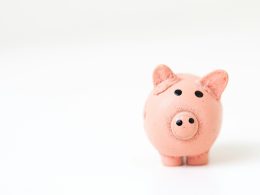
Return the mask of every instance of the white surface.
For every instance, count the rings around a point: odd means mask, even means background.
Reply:
[[[57,1],[21,1],[16,0],[0,2],[0,194],[6,195],[75,194],[214,194],[259,194],[260,156],[259,102],[260,26],[260,4],[256,1],[163,1],[159,3],[151,1]],[[165,63],[177,72],[188,72],[203,75],[217,68],[222,68],[229,72],[230,82],[223,96],[224,116],[222,131],[211,152],[210,165],[202,167],[189,167],[167,168],[162,166],[158,155],[145,136],[142,119],[144,102],[152,87],[151,75],[154,68],[158,63]]]

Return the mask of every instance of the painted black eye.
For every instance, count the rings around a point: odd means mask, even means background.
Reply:
[[[179,96],[183,93],[182,92],[180,89],[176,89],[178,90],[175,90],[174,94],[178,96]]]
[[[195,91],[195,95],[200,98],[203,97],[203,93],[200,91]]]

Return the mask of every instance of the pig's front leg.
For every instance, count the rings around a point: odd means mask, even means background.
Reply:
[[[183,163],[182,157],[169,156],[163,155],[161,154],[162,163],[166,166],[181,166]]]
[[[208,152],[206,152],[199,155],[193,156],[188,156],[187,159],[187,165],[204,165],[208,164]]]

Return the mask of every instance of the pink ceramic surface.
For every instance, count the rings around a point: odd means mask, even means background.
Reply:
[[[178,166],[183,164],[185,159],[187,165],[202,165],[208,163],[208,153],[211,147],[218,135],[221,126],[222,110],[220,99],[228,81],[228,76],[226,72],[222,70],[217,70],[212,72],[201,78],[190,74],[175,74],[170,68],[165,65],[160,65],[154,70],[153,77],[154,88],[146,101],[144,113],[144,124],[148,137],[151,142],[159,152],[164,164],[170,166]]]

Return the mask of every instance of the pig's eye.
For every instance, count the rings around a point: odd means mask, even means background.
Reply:
[[[195,95],[200,98],[203,97],[203,93],[200,91],[195,91]]]
[[[183,93],[182,92],[180,89],[176,89],[178,90],[175,90],[174,94],[178,96],[179,96]]]

